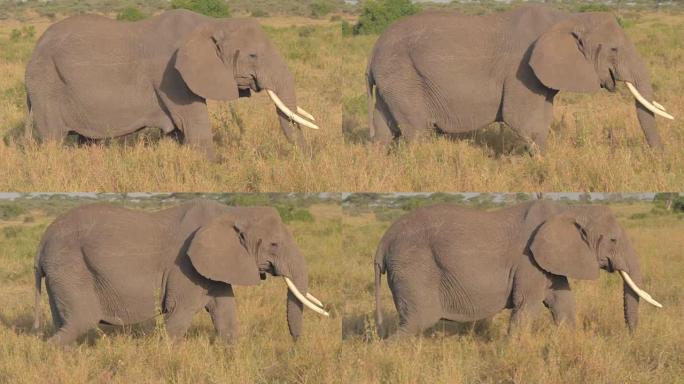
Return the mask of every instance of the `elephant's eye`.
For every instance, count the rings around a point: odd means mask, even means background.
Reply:
[[[251,53],[250,55],[249,53],[249,58],[251,59],[255,59],[257,58],[257,54],[255,53]]]
[[[611,52],[616,53],[618,52],[618,48],[616,47],[612,47],[611,50]]]
[[[617,238],[610,238],[610,240],[612,243],[616,243],[617,242]]]

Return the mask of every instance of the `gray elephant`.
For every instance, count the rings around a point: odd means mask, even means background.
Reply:
[[[648,71],[639,55],[612,15],[608,13],[568,13],[545,6],[523,6],[513,11],[482,16],[465,16],[454,12],[432,11],[409,17],[390,26],[375,44],[367,69],[368,106],[371,138],[376,142],[387,143],[399,137],[411,140],[430,133],[457,134],[480,129],[493,122],[504,122],[529,143],[530,152],[543,151],[553,115],[552,110],[554,98],[559,91],[594,92],[602,88],[614,92],[618,81],[624,81],[636,99],[637,116],[650,147],[663,148],[656,126],[654,114],[673,119],[662,106],[655,102]]]
[[[375,261],[376,318],[379,334],[383,335],[380,295],[381,274],[387,272],[389,285],[399,317],[400,328],[395,336],[415,335],[432,326],[441,319],[464,322],[486,319],[507,308],[512,310],[509,332],[529,323],[544,305],[550,309],[555,322],[575,326],[575,304],[568,278],[590,280],[598,278],[600,269],[619,273],[624,281],[624,318],[631,332],[637,327],[639,297],[656,306],[662,306],[638,286],[643,283],[638,256],[630,243],[628,236],[606,206],[569,206],[542,200],[488,212],[455,205],[442,204],[418,209],[400,218],[387,230],[378,246]]]
[[[187,143],[198,147],[213,157],[212,132],[206,104],[207,100],[231,100],[265,90],[277,106],[282,130],[291,142],[304,146],[302,132],[291,121],[315,129],[319,127],[299,115],[314,120],[312,116],[297,106],[294,76],[256,21],[252,19],[215,19],[184,10],[173,10],[140,22],[122,22],[95,15],[86,15],[71,17],[52,25],[39,40],[27,67],[26,78],[29,110],[37,132],[43,140],[61,141],[70,131],[87,138],[98,139],[122,136],[146,127],[159,127],[166,133],[179,133]]]
[[[54,326],[58,331],[49,341],[60,345],[70,343],[99,323],[123,325],[141,322],[164,314],[167,333],[172,339],[182,337],[189,326],[194,314],[203,308],[209,312],[220,337],[229,342],[235,340],[237,328],[236,305],[232,285],[255,285],[268,274],[283,277],[287,284],[287,319],[291,335],[296,340],[301,334],[303,304],[324,316],[328,315],[320,301],[308,292],[308,277],[305,261],[294,240],[275,209],[262,207],[229,207],[211,200],[195,200],[172,208],[156,212],[132,210],[113,205],[97,204],[78,207],[58,217],[45,231],[35,261],[35,328],[40,327],[40,306],[41,280],[45,277]]]

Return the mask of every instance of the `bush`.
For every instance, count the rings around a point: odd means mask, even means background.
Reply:
[[[4,220],[8,220],[16,218],[22,214],[26,213],[26,209],[19,204],[13,203],[2,203],[0,206],[0,219]]]
[[[578,12],[609,12],[613,9],[611,7],[605,4],[582,4],[577,8]]]
[[[261,9],[256,9],[251,11],[251,17],[268,17],[269,15],[269,13]]]
[[[402,18],[416,13],[420,11],[420,7],[409,0],[369,0],[365,2],[361,11],[361,15],[352,32],[357,35],[375,34],[379,34],[385,30],[392,23]]]
[[[311,17],[322,17],[330,13],[333,9],[333,5],[329,1],[323,0],[313,1],[310,5],[311,13]]]
[[[130,21],[132,22],[142,20],[146,18],[146,15],[144,14],[138,9],[134,7],[127,7],[117,14],[117,20],[124,21]]]
[[[346,21],[342,21],[341,26],[342,37],[343,36],[351,36],[353,33],[354,32],[354,28],[350,23]]]
[[[230,11],[225,1],[221,0],[172,0],[171,5],[173,9],[186,9],[209,16],[217,18],[221,18],[230,17]]]
[[[276,205],[275,207],[278,211],[283,222],[288,223],[293,221],[308,222],[313,222],[314,218],[312,214],[305,208],[298,208],[292,205]]]

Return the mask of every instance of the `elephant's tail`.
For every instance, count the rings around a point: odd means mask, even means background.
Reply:
[[[371,139],[375,136],[374,131],[374,98],[375,80],[372,71],[370,67],[370,60],[366,72],[367,103],[369,130]]]
[[[28,139],[32,136],[33,132],[34,121],[32,105],[29,93],[27,88],[26,94],[27,93],[26,101],[27,105],[27,115],[24,127],[25,131],[25,135]]]
[[[41,295],[42,279],[45,275],[40,264],[40,260],[44,244],[42,240],[36,256],[34,267],[35,292],[34,297],[34,317],[33,330],[36,331],[40,328],[41,322]]]
[[[375,284],[375,302],[376,310],[375,314],[376,326],[376,330],[379,337],[383,338],[384,334],[383,325],[383,319],[380,300],[381,300],[381,284],[382,274],[386,272],[385,259],[386,248],[387,248],[385,239],[383,238],[378,246],[376,253],[374,262]]]
[[[383,319],[380,301],[381,295],[380,290],[382,270],[382,266],[376,263],[374,264],[375,276],[375,299],[376,311],[375,315],[376,325],[376,331],[378,336],[382,338],[383,334]]]

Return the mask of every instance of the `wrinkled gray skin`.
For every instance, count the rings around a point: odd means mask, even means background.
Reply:
[[[113,205],[97,204],[79,207],[57,218],[46,230],[35,260],[36,282],[36,329],[40,324],[40,296],[41,278],[45,277],[54,325],[57,331],[50,341],[59,344],[68,344],[99,323],[122,325],[138,323],[156,317],[162,310],[169,336],[176,339],[184,335],[194,314],[203,308],[209,312],[220,337],[230,343],[237,337],[236,301],[232,285],[256,285],[268,275],[289,277],[302,293],[307,293],[308,279],[305,261],[292,236],[283,223],[275,209],[262,207],[229,207],[210,200],[195,200],[176,207],[156,212],[132,210]],[[296,340],[301,333],[303,305],[287,290],[287,319],[292,337]]]
[[[432,132],[455,134],[477,130],[493,122],[504,122],[529,143],[530,150],[543,150],[552,119],[553,100],[558,91],[595,92],[602,87],[614,93],[617,81],[630,81],[647,100],[655,100],[648,71],[634,47],[610,13],[585,13],[573,14],[540,5],[522,7],[513,11],[483,16],[465,16],[454,12],[432,11],[409,17],[392,25],[377,41],[367,68],[370,133],[375,142],[388,143],[399,136],[411,140]],[[658,149],[663,148],[653,114],[636,101],[637,115],[649,145]]]
[[[199,148],[213,158],[212,131],[205,100],[233,100],[267,88],[273,90],[292,111],[296,110],[295,81],[284,60],[254,19],[215,19],[184,10],[175,10],[135,23],[115,21],[98,15],[74,16],[52,25],[39,40],[27,67],[26,80],[29,106],[37,132],[42,139],[60,141],[71,131],[88,138],[98,139],[122,136],[146,127],[159,127],[166,133],[180,133],[186,142]],[[288,139],[303,147],[303,133],[278,110],[281,127]]]
[[[628,273],[638,285],[642,283],[639,261],[626,233],[606,206],[570,206],[544,201],[537,201],[489,212],[453,205],[442,204],[416,210],[398,219],[387,231],[378,246],[375,261],[376,314],[379,334],[383,335],[380,296],[381,273],[387,272],[389,285],[399,317],[400,328],[396,336],[419,334],[441,319],[464,322],[486,319],[507,308],[512,310],[509,332],[527,324],[545,306],[549,308],[557,324],[575,325],[575,303],[568,279],[597,279],[601,268],[609,272],[622,270]],[[624,318],[631,332],[637,327],[639,297],[624,283]]]

